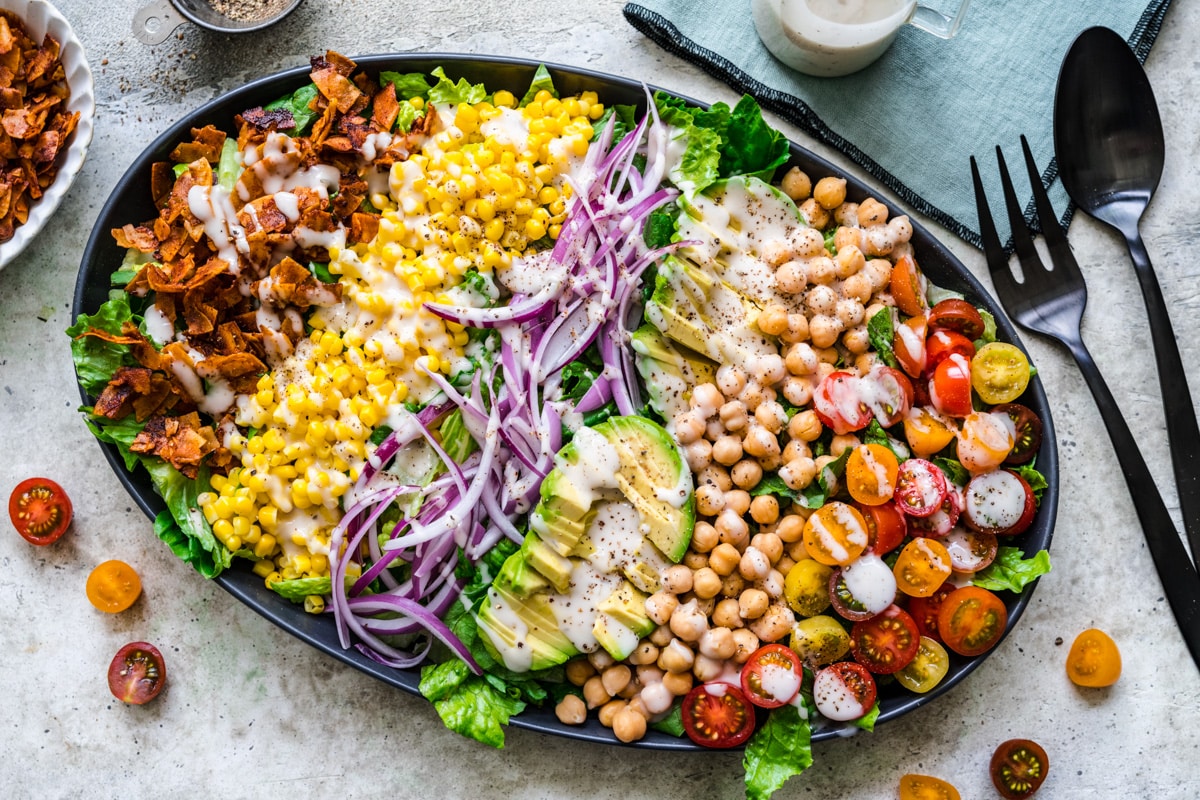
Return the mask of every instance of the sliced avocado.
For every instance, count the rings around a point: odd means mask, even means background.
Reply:
[[[637,646],[640,638],[637,633],[607,613],[601,612],[597,614],[593,630],[593,635],[601,646],[616,660],[623,660],[631,654]]]
[[[540,574],[560,593],[569,592],[573,562],[568,558],[558,553],[539,538],[533,531],[528,531],[521,548],[518,553],[530,567]]]
[[[590,488],[578,485],[559,469],[550,471],[540,487],[541,500],[535,513],[548,522],[561,517],[569,521],[580,521],[590,508],[594,498],[593,492]],[[578,461],[579,456],[573,443],[569,443],[560,453],[556,460],[572,464]]]
[[[481,640],[492,655],[514,671],[540,670],[563,663],[579,652],[571,641],[560,629],[557,620],[545,593],[535,593],[526,598],[519,597],[504,587],[493,583],[476,617],[479,629],[486,634]]]
[[[510,557],[506,559],[494,581],[496,586],[504,586],[517,596],[524,598],[537,592],[546,590],[550,585],[546,578],[531,566],[528,560],[523,556],[519,558]]]
[[[699,384],[714,382],[717,364],[694,350],[673,344],[664,337],[657,328],[647,322],[631,334],[631,344],[635,352],[636,366],[646,386],[650,404],[669,424],[679,414],[687,410],[692,389]]]
[[[573,520],[561,515],[555,515],[545,516],[541,514],[535,513],[530,515],[530,528],[536,532],[546,544],[563,556],[570,555],[580,543],[587,526],[587,515],[578,520]],[[551,475],[555,474],[552,470]]]
[[[598,606],[598,610],[629,628],[639,637],[647,636],[656,628],[656,624],[649,617],[645,609],[645,603],[649,595],[640,591],[628,582],[623,582]]]

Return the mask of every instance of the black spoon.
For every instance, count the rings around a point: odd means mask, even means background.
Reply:
[[[1149,319],[1182,517],[1194,559],[1200,556],[1200,433],[1176,339],[1159,284],[1137,225],[1158,185],[1164,165],[1164,135],[1152,87],[1133,51],[1121,36],[1105,27],[1093,27],[1080,34],[1066,54],[1058,79],[1054,115],[1055,150],[1062,182],[1074,202],[1088,214],[1114,227],[1124,236],[1139,280]]]

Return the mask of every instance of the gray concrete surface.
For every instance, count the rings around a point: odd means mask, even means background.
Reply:
[[[530,56],[646,79],[708,101],[736,99],[730,90],[652,45],[624,23],[619,0],[582,3],[465,1],[308,0],[283,25],[247,38],[228,38],[187,26],[156,49],[140,45],[129,33],[136,2],[64,0],[58,4],[82,37],[97,80],[97,133],[85,168],[51,225],[0,277],[0,429],[0,497],[31,473],[56,477],[75,500],[75,529],[55,547],[34,550],[7,529],[0,536],[0,794],[14,798],[200,797],[417,798],[729,798],[741,796],[739,756],[719,753],[677,755],[589,745],[511,729],[505,750],[495,751],[446,731],[425,701],[385,687],[292,639],[172,558],[123,491],[81,422],[64,330],[81,252],[99,208],[133,156],[174,119],[222,92],[331,47],[342,52],[439,51]],[[1062,501],[1052,549],[1054,565],[1010,639],[963,684],[933,703],[870,734],[817,745],[813,769],[778,793],[779,798],[893,798],[903,772],[933,773],[955,782],[965,799],[991,797],[985,766],[995,744],[1018,735],[1042,742],[1053,764],[1043,798],[1194,798],[1200,795],[1200,678],[1173,624],[1098,413],[1077,371],[1054,346],[1031,337],[1026,339],[1051,399],[1062,461]],[[1200,202],[1200,90],[1195,79],[1200,9],[1178,2],[1147,65],[1168,133],[1167,171],[1143,228],[1173,314],[1185,364],[1200,366],[1200,301],[1195,243]],[[1070,235],[1092,290],[1084,334],[1122,404],[1174,511],[1174,493],[1144,311],[1129,262],[1116,235],[1087,219],[1077,219]],[[118,646],[135,638],[157,642],[170,662],[170,687],[152,706],[127,708],[110,697],[103,672]],[[1110,690],[1082,691],[1069,684],[1062,667],[1071,638],[1091,625],[1110,630],[1123,649],[1124,675]],[[83,582],[94,564],[116,556],[136,566],[145,585],[142,599],[124,615],[101,616],[85,600]],[[966,264],[987,283],[982,255],[961,243],[948,241]],[[817,146],[837,164],[847,161]]]

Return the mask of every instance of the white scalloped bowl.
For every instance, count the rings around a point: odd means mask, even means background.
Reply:
[[[0,0],[0,8],[13,12],[22,19],[31,38],[40,41],[48,33],[61,44],[61,59],[70,93],[66,110],[79,112],[78,124],[71,135],[66,150],[59,155],[59,168],[54,181],[31,206],[28,222],[17,227],[12,238],[0,244],[0,269],[21,253],[40,232],[64,198],[82,166],[92,137],[95,106],[92,75],[81,44],[68,22],[54,6],[45,0]]]

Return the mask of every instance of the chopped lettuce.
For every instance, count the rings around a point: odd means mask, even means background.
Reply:
[[[505,738],[503,726],[508,724],[510,717],[524,710],[526,703],[499,691],[484,677],[475,676],[463,661],[451,660],[422,668],[419,688],[423,696],[431,701],[446,727],[460,734],[497,748],[503,748]]]
[[[867,328],[870,345],[874,348],[883,362],[894,369],[899,366],[893,347],[894,337],[894,323],[891,308],[884,308],[872,316],[868,322]]]
[[[379,76],[380,83],[385,85],[389,83],[395,86],[396,95],[398,99],[405,100],[415,97],[427,98],[432,88],[423,73],[400,73],[392,71],[382,71]]]
[[[310,83],[296,90],[293,94],[283,97],[264,106],[264,111],[285,110],[290,112],[295,122],[295,127],[283,132],[293,137],[303,135],[315,119],[319,116],[319,112],[313,110],[309,107],[311,102],[318,96],[318,90],[314,84]]]
[[[614,143],[619,141],[632,130],[636,127],[636,106],[619,104],[607,107],[602,115],[593,122],[593,139],[601,135],[614,115],[616,119],[614,124],[613,139]]]
[[[1020,549],[1010,546],[1000,546],[995,559],[990,566],[975,574],[972,584],[993,591],[1007,590],[1016,593],[1022,592],[1027,585],[1052,570],[1048,552],[1043,549],[1027,560]]]
[[[539,65],[532,80],[531,84],[524,96],[520,99],[519,106],[523,107],[534,101],[537,94],[541,91],[545,90],[552,96],[556,98],[560,96],[555,87],[551,76],[545,65]]]
[[[686,733],[682,721],[682,702],[678,699],[664,717],[650,723],[649,728],[678,737],[683,737]]]
[[[655,249],[667,246],[671,243],[676,233],[679,210],[678,206],[669,205],[655,210],[647,218],[643,231],[643,240],[648,248]]]
[[[941,469],[948,479],[959,486],[964,486],[970,481],[971,477],[970,473],[958,460],[951,458],[938,456],[932,459],[932,463]]]
[[[466,461],[469,455],[477,449],[477,444],[466,427],[461,409],[456,409],[447,415],[439,430],[442,446],[447,455],[456,463],[460,464]]]
[[[747,800],[766,800],[791,777],[799,774],[812,765],[811,728],[808,720],[795,705],[786,705],[771,712],[767,720],[752,736],[747,743],[743,760]]]
[[[473,104],[481,102],[489,96],[483,84],[471,84],[463,77],[456,83],[450,80],[446,75],[442,67],[437,67],[431,74],[439,80],[428,92],[428,99],[430,103],[440,106],[445,105],[455,106],[461,103]]]
[[[219,159],[216,178],[218,186],[231,193],[242,169],[238,159],[239,152],[236,138],[226,136],[223,144]]]
[[[411,130],[414,123],[424,115],[424,111],[415,107],[409,103],[400,103],[398,112],[395,124],[398,130],[405,133]]]
[[[140,459],[150,476],[156,491],[166,503],[167,510],[159,514],[155,521],[155,533],[168,544],[177,557],[189,564],[207,578],[215,577],[231,564],[233,554],[216,539],[208,522],[199,508],[198,495],[211,490],[207,468],[201,468],[196,480],[189,479],[165,461],[154,456],[146,456]]]
[[[128,295],[121,292],[102,304],[94,315],[82,314],[66,332],[72,339],[71,346],[72,354],[80,384],[89,393],[94,395],[102,391],[119,367],[137,365],[127,345],[109,342],[97,337],[82,335],[88,330],[94,328],[116,335],[121,334],[122,324],[127,321],[136,321],[130,307]]]
[[[277,581],[269,584],[269,588],[285,599],[298,603],[304,601],[306,597],[313,595],[330,595],[332,585],[330,576],[312,577]]]

